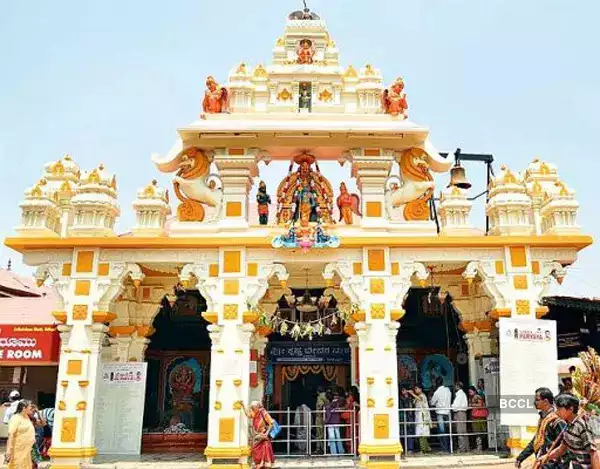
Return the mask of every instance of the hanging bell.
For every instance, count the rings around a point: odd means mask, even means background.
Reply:
[[[472,185],[466,177],[465,168],[461,166],[459,162],[456,163],[451,170],[450,175],[450,182],[448,186],[449,187],[453,186],[457,187],[461,189],[469,189]]]

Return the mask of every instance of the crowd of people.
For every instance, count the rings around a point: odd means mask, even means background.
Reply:
[[[54,407],[40,409],[29,400],[22,399],[19,391],[14,390],[9,395],[9,400],[3,404],[5,410],[3,423],[8,426],[8,436],[5,462],[9,463],[9,467],[17,469],[37,469],[38,463],[47,458],[49,449],[51,445],[51,438],[54,421]]]
[[[458,452],[466,452],[473,448],[479,451],[484,449],[488,412],[486,407],[484,385],[483,380],[479,380],[477,386],[470,386],[466,393],[462,382],[457,382],[454,387],[454,397],[450,388],[444,385],[443,380],[439,378],[428,396],[421,387],[417,385],[410,389],[405,387],[401,388],[399,400],[400,414],[400,434],[407,453],[418,451],[425,453],[432,452],[429,440],[435,427],[438,440],[442,451],[451,452],[451,434],[456,435]],[[454,427],[451,432],[450,421],[454,422]]]

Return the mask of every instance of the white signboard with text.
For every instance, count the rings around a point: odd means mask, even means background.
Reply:
[[[100,369],[98,391],[95,412],[95,442],[99,454],[132,455],[139,455],[141,451],[141,444],[146,382],[147,363],[103,363]]]
[[[500,361],[500,395],[501,423],[507,425],[535,426],[538,418],[537,413],[534,408],[534,391],[540,387],[547,387],[556,393],[558,381],[556,364],[557,360],[557,344],[556,321],[552,320],[524,319],[500,318],[499,323]]]

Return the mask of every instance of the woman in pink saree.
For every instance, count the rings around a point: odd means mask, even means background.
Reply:
[[[243,409],[248,418],[252,420],[252,425],[254,432],[251,454],[256,469],[264,469],[273,467],[275,459],[272,444],[269,435],[273,425],[273,420],[260,402],[254,400],[250,406],[249,410],[244,407],[242,402]]]

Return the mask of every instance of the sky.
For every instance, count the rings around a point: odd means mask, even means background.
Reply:
[[[94,2],[34,0],[3,3],[0,19],[0,156],[2,175],[0,186],[0,239],[10,235],[19,221],[23,192],[41,177],[44,164],[69,153],[84,170],[102,164],[117,175],[121,212],[118,229],[126,232],[135,222],[131,206],[136,190],[155,178],[164,186],[170,185],[171,175],[161,175],[150,161],[151,153],[165,154],[176,140],[176,129],[198,118],[206,75],[225,83],[228,72],[242,61],[251,66],[269,62],[275,41],[283,32],[287,13],[302,8],[301,0],[222,0],[216,3],[199,0],[106,0]],[[598,60],[600,3],[596,0],[308,0],[309,7],[322,16],[340,50],[342,64],[360,67],[367,63],[382,70],[386,84],[401,76],[405,79],[411,121],[430,127],[432,143],[441,151],[452,151],[459,146],[464,152],[494,154],[496,171],[503,163],[520,172],[536,157],[558,165],[559,175],[574,190],[581,205],[579,220],[584,232],[595,237],[600,230],[597,206],[600,165],[595,140],[600,133],[600,97]],[[600,297],[600,245],[585,249],[557,293]],[[18,253],[0,247],[0,266],[5,267],[10,258],[16,271],[27,272]],[[474,184],[473,193],[485,186],[483,169],[471,164],[466,169]],[[330,165],[322,169],[333,183],[349,176],[348,168]],[[262,175],[273,190],[282,171],[261,167]],[[483,225],[483,207],[477,206],[473,214],[475,224]],[[448,175],[437,176],[438,189],[447,183]]]

